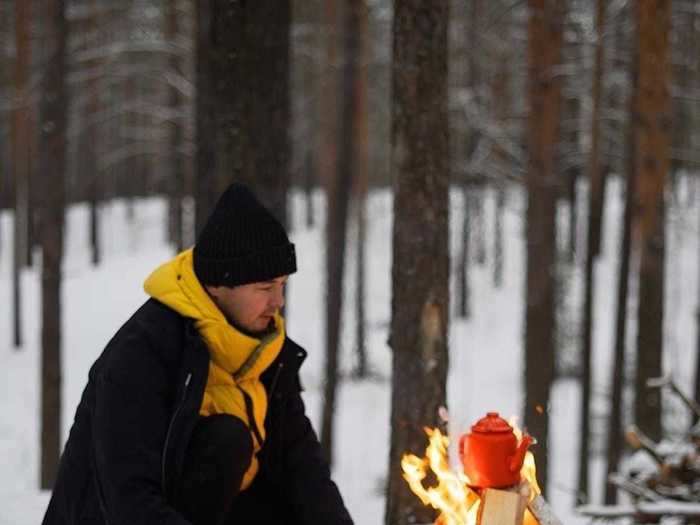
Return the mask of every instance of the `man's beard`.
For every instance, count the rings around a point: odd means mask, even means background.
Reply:
[[[267,336],[275,332],[276,329],[274,317],[270,319],[267,327],[262,330],[254,331],[245,328],[236,323],[235,320],[227,316],[228,322],[237,330],[247,336],[257,339],[262,339]]]

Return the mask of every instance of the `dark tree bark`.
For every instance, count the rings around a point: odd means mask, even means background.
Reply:
[[[327,180],[326,270],[327,311],[326,326],[326,349],[324,397],[320,437],[326,460],[332,465],[333,453],[333,423],[338,377],[338,358],[340,347],[341,315],[343,300],[344,263],[347,237],[348,204],[356,168],[356,155],[358,147],[357,118],[360,113],[358,107],[362,100],[362,96],[358,96],[361,49],[360,28],[365,6],[363,0],[353,0],[343,11],[345,21],[343,30],[344,52],[341,91],[340,138],[338,156],[337,175]]]
[[[13,264],[12,274],[13,290],[13,331],[14,347],[19,348],[23,345],[22,328],[22,317],[21,270],[25,262],[26,246],[28,242],[27,230],[29,210],[29,180],[31,175],[30,160],[31,151],[30,146],[31,137],[30,126],[29,87],[31,58],[30,53],[30,37],[31,3],[27,1],[15,0],[15,36],[16,54],[14,66],[14,82],[15,94],[13,98],[14,106],[11,117],[12,164],[15,194],[14,203]]]
[[[167,105],[173,115],[167,125],[169,145],[168,155],[170,168],[169,172],[168,191],[169,195],[168,204],[168,238],[178,253],[184,249],[183,230],[183,201],[185,194],[185,165],[180,151],[183,145],[185,118],[176,115],[180,112],[184,112],[184,104],[179,90],[170,84],[167,88]],[[164,35],[167,41],[175,41],[180,34],[178,7],[178,0],[169,0],[166,7]],[[176,76],[183,76],[184,70],[182,57],[174,54],[167,57],[167,69]]]
[[[448,1],[394,0],[392,93],[392,170],[394,174],[394,198],[391,345],[393,351],[391,429],[388,490],[385,521],[386,525],[403,525],[433,521],[436,515],[411,493],[401,474],[400,458],[407,452],[422,455],[425,445],[423,426],[439,426],[438,408],[446,405],[446,379],[448,364],[447,334],[449,319],[449,254],[448,231],[449,189],[447,89],[447,25],[449,17]]]
[[[358,192],[356,200],[357,232],[356,295],[356,342],[357,364],[355,372],[355,376],[360,379],[367,378],[369,371],[368,359],[366,345],[366,310],[365,306],[366,300],[366,254],[367,234],[366,236],[367,214],[366,204],[367,198],[366,188]]]
[[[92,259],[92,263],[95,267],[100,264],[102,258],[100,247],[100,221],[99,208],[102,195],[102,175],[98,167],[99,127],[95,124],[100,108],[100,85],[98,75],[93,75],[88,83],[88,103],[86,107],[86,114],[85,145],[83,162],[85,167],[84,178],[88,185],[88,198],[90,206],[90,240]],[[99,26],[98,4],[96,0],[91,0],[90,5],[91,10],[90,31],[96,33]],[[99,66],[99,59],[91,66],[97,69]]]
[[[217,182],[216,171],[217,159],[215,155],[217,148],[216,140],[217,136],[214,119],[214,100],[211,56],[212,50],[212,0],[198,0],[195,7],[197,24],[196,37],[196,66],[195,81],[196,87],[195,110],[196,147],[195,170],[195,234],[199,234],[214,207],[219,194],[220,186]]]
[[[614,362],[610,380],[611,401],[607,437],[607,463],[604,483],[605,489],[605,504],[613,504],[617,502],[617,488],[607,481],[610,475],[617,470],[622,453],[623,441],[623,408],[622,399],[625,382],[625,363],[627,328],[628,296],[632,235],[632,223],[635,204],[637,171],[636,164],[636,151],[635,118],[639,59],[636,35],[632,39],[631,60],[629,76],[631,88],[628,98],[628,118],[625,137],[626,187],[622,242],[620,249],[617,295],[616,320],[616,328],[614,346]]]
[[[289,67],[291,9],[291,0],[272,2],[237,2],[229,0],[212,0],[210,46],[212,62],[215,126],[217,135],[216,164],[215,172],[222,188],[234,179],[247,184],[282,223],[287,224],[287,194],[290,183],[289,155],[290,147],[288,135],[290,126]]]
[[[694,398],[696,401],[700,401],[700,278],[699,281],[699,288],[698,293],[699,303],[696,307],[696,360],[694,392]],[[698,422],[698,418],[694,417],[694,424]],[[698,217],[700,218],[700,213],[698,213]],[[700,253],[699,256],[700,261]]]
[[[139,179],[144,176],[141,172],[141,166],[140,157],[129,156],[122,165],[122,169],[118,169],[120,185],[120,192],[123,196],[126,202],[126,215],[129,223],[133,223],[135,216],[135,210],[134,201],[136,194],[134,179]],[[113,129],[114,137],[114,142],[118,144],[118,147],[126,147],[129,134],[129,130],[138,128],[139,118],[133,111],[125,113],[125,114],[121,123],[121,130]],[[126,79],[125,86],[125,100],[130,101],[138,100],[139,94],[135,79],[133,75],[129,75]]]
[[[661,421],[661,390],[646,388],[647,379],[662,375],[665,237],[664,228],[664,188],[669,167],[670,117],[670,66],[669,62],[670,0],[638,0],[637,6],[639,49],[639,89],[637,99],[637,167],[639,176],[637,198],[639,204],[640,260],[635,419],[640,429],[654,440],[660,440],[662,432]]]
[[[355,182],[355,206],[357,226],[356,279],[356,327],[357,363],[355,374],[360,379],[367,377],[369,372],[368,359],[366,349],[366,277],[367,211],[369,153],[368,130],[367,97],[368,31],[368,12],[365,0],[360,0],[352,7],[358,10],[359,21],[358,34],[358,60],[356,80],[356,86],[352,95],[358,99],[355,105],[356,115],[354,119],[355,126],[353,130],[356,150],[354,156],[356,160],[353,178]]]
[[[577,174],[572,171],[568,171],[566,179],[567,187],[567,198],[569,202],[569,217],[568,242],[567,251],[569,263],[575,263],[577,251],[578,227],[578,199]]]
[[[65,0],[46,0],[41,4],[44,8],[44,29],[47,62],[43,79],[40,112],[41,125],[39,171],[42,182],[43,194],[42,218],[40,233],[42,252],[42,322],[41,334],[42,356],[41,477],[41,489],[52,488],[56,476],[60,449],[61,379],[61,266],[63,254],[63,236],[65,197],[66,132],[68,100],[66,86],[66,46],[68,34]]]
[[[336,177],[337,165],[337,144],[339,140],[338,130],[339,114],[338,110],[339,104],[338,98],[339,88],[336,62],[338,58],[337,47],[338,47],[337,14],[336,0],[323,0],[323,16],[322,29],[319,33],[319,47],[324,55],[321,61],[319,103],[319,121],[316,156],[316,165],[320,184],[327,188],[330,179]]]
[[[10,52],[11,48],[10,41],[16,33],[14,27],[14,22],[12,14],[14,9],[13,2],[0,2],[0,85],[7,86],[12,86],[15,79],[12,63],[13,57]],[[11,160],[12,154],[11,140],[0,141],[0,166],[5,167],[0,172],[0,209],[13,209],[15,195],[13,169]],[[11,119],[6,113],[0,116],[0,134],[6,137],[11,137]],[[7,242],[10,237],[2,237],[4,232],[0,231],[0,252],[7,249],[3,241]]]
[[[484,185],[481,182],[472,192],[473,211],[472,222],[475,257],[476,262],[481,266],[486,265],[486,247],[485,224],[484,199],[485,197]]]
[[[589,200],[584,292],[584,316],[582,330],[582,343],[581,360],[582,364],[580,421],[581,437],[579,447],[579,468],[578,491],[588,502],[589,488],[590,427],[591,416],[590,406],[592,375],[591,370],[595,280],[595,264],[600,248],[601,226],[605,192],[605,180],[600,161],[600,115],[604,55],[605,0],[596,0],[596,31],[597,39],[595,53],[595,66],[593,76],[593,87],[591,128],[591,149],[588,168],[589,174]]]
[[[510,66],[512,59],[512,50],[507,43],[503,43],[497,53],[498,69],[492,79],[491,88],[495,119],[501,129],[505,131],[508,125],[508,119],[512,109],[511,85],[512,81]],[[501,287],[503,280],[503,271],[505,255],[503,225],[506,197],[506,184],[504,180],[500,180],[495,183],[496,201],[496,207],[494,217],[494,242],[493,251],[494,255],[493,280],[495,287]],[[494,148],[494,155],[498,167],[506,172],[513,167],[503,146],[497,143]],[[505,34],[510,35],[512,30],[511,17],[506,14],[500,24]]]
[[[316,153],[319,178],[325,190],[327,211],[325,232],[326,250],[325,258],[326,266],[325,287],[326,299],[325,326],[326,350],[324,366],[324,390],[321,439],[324,454],[329,463],[332,461],[332,413],[325,407],[334,407],[337,378],[338,344],[339,344],[342,283],[343,253],[333,253],[334,249],[344,249],[345,229],[339,230],[340,220],[347,212],[339,209],[335,201],[339,179],[338,143],[340,142],[339,125],[341,116],[338,110],[339,104],[339,86],[336,68],[338,41],[337,5],[335,0],[323,0],[322,30],[319,34],[319,48],[323,50],[325,57],[321,67],[321,83],[319,97],[320,114],[318,144]]]
[[[562,200],[568,201],[568,236],[566,249],[567,263],[575,264],[578,247],[579,212],[578,205],[578,190],[577,183],[582,173],[582,163],[579,159],[584,156],[580,146],[582,104],[579,85],[585,73],[584,62],[584,39],[581,34],[580,22],[573,17],[568,17],[565,23],[564,40],[562,52],[562,61],[564,66],[569,72],[563,82],[563,92],[568,94],[562,96],[561,127],[561,140],[559,148],[559,164],[562,175]],[[571,35],[567,40],[566,35]]]
[[[470,299],[469,267],[470,265],[470,233],[472,229],[471,219],[473,212],[474,199],[470,196],[470,192],[474,191],[468,183],[462,183],[463,216],[460,241],[461,245],[460,247],[457,272],[458,286],[458,315],[465,319],[471,318]]]
[[[528,128],[528,162],[526,178],[528,197],[526,234],[527,238],[525,348],[525,387],[524,425],[538,439],[538,479],[546,492],[548,476],[548,443],[550,390],[554,375],[555,351],[555,324],[554,305],[556,281],[556,241],[555,234],[556,202],[559,185],[555,165],[561,106],[561,81],[555,69],[560,64],[565,2],[558,0],[529,0],[528,41],[528,95],[529,105]]]
[[[305,221],[307,228],[311,228],[315,225],[314,214],[313,194],[315,183],[315,178],[313,158],[313,152],[310,150],[306,152],[304,159],[303,180],[305,195],[305,203],[306,221]]]
[[[478,190],[472,180],[476,174],[467,172],[465,168],[468,164],[479,139],[479,131],[469,123],[464,110],[460,109],[454,117],[455,122],[452,135],[452,156],[456,169],[453,169],[461,183],[463,206],[463,217],[461,229],[459,256],[457,264],[457,283],[458,305],[457,312],[460,317],[467,319],[471,316],[470,300],[470,274],[471,256],[470,249],[472,245],[479,247],[483,244],[477,231],[478,211]],[[454,31],[455,40],[459,39],[453,46],[456,56],[452,57],[451,63],[456,65],[452,73],[456,78],[455,87],[459,90],[467,89],[472,99],[476,104],[481,74],[477,55],[479,24],[481,22],[482,0],[470,0],[466,6],[463,2],[453,3],[455,22],[464,28],[464,36],[460,35],[461,31]],[[459,62],[466,62],[466,67]]]
[[[496,204],[495,215],[494,238],[494,263],[493,280],[494,286],[498,288],[502,286],[503,280],[504,252],[504,243],[503,224],[505,205],[505,190],[501,183],[496,189]]]

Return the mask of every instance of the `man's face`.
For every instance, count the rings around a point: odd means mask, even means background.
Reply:
[[[275,313],[284,306],[284,289],[288,276],[282,276],[271,280],[247,284],[234,287],[216,286],[205,286],[217,306],[233,326],[237,327],[250,334],[255,335],[264,333],[268,328]]]

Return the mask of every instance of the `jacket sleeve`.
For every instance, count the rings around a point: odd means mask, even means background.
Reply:
[[[168,401],[167,374],[164,366],[146,346],[145,338],[136,335],[125,338],[107,357],[104,366],[96,378],[95,404],[92,428],[94,443],[94,457],[99,496],[107,524],[114,525],[148,525],[156,523],[166,525],[190,525],[188,521],[166,502],[161,483],[161,455],[170,417],[171,405]]]
[[[286,453],[284,463],[287,478],[285,482],[290,504],[300,523],[306,525],[326,524],[331,525],[352,525],[353,521],[346,508],[336,484],[332,481],[328,465],[323,457],[319,441],[305,412],[305,407],[299,391],[295,391],[289,399],[284,431],[285,437],[284,449]]]

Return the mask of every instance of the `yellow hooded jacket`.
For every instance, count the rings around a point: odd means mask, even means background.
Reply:
[[[261,340],[242,333],[228,323],[225,317],[209,296],[195,275],[193,267],[192,248],[181,253],[155,270],[145,281],[144,288],[147,294],[185,317],[192,318],[210,353],[209,371],[203,399],[199,415],[229,414],[242,420],[250,430],[254,447],[250,466],[244,476],[240,490],[248,489],[259,469],[257,457],[265,438],[264,422],[268,404],[267,393],[259,377],[272,363],[280,352],[285,339],[284,320],[277,312],[274,317],[275,331]],[[249,412],[255,421],[250,421]]]

